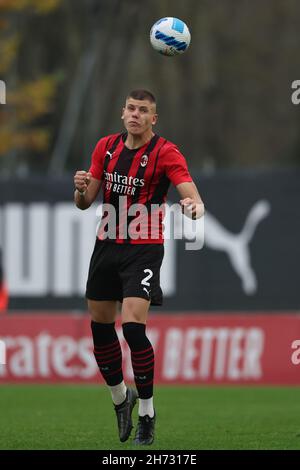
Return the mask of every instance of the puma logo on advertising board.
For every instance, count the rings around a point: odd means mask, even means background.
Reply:
[[[257,227],[260,222],[269,215],[271,208],[270,203],[264,199],[256,202],[247,215],[244,225],[241,231],[236,234],[231,232],[220,223],[217,218],[207,211],[205,213],[204,244],[207,248],[218,251],[222,251],[226,253],[232,268],[241,280],[244,293],[248,295],[254,295],[257,290],[257,280],[256,275],[251,263],[250,243],[254,236]],[[190,236],[187,228],[186,236]]]
[[[229,231],[211,214],[206,214],[205,225],[205,245],[209,248],[214,250],[223,251],[227,254],[231,265],[233,269],[240,278],[242,282],[243,291],[248,295],[254,294],[257,290],[257,280],[254,269],[251,265],[251,256],[249,244],[253,238],[257,227],[260,222],[269,215],[271,207],[269,201],[262,200],[255,203],[247,215],[243,228],[238,234],[234,234]]]

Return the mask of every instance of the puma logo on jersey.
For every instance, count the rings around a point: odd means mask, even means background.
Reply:
[[[106,157],[108,155],[111,160],[114,152],[110,153],[112,152],[107,151],[106,153]]]

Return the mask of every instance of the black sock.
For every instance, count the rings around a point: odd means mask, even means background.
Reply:
[[[117,385],[123,381],[122,366],[122,353],[118,337],[115,330],[115,323],[100,323],[91,321],[91,327],[93,336],[94,348],[94,355],[100,371],[106,383],[110,386]]]
[[[145,328],[146,328],[144,324],[132,322],[123,323],[123,335],[128,344],[131,351],[132,368],[133,368],[135,382],[140,399],[147,399],[153,396],[154,363],[154,352],[151,344],[146,335]]]

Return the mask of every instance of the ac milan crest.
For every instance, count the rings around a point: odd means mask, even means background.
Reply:
[[[140,165],[143,167],[145,167],[147,165],[148,161],[148,157],[146,154],[142,156],[141,159]]]

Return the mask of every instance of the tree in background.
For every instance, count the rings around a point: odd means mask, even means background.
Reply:
[[[276,167],[300,163],[299,108],[291,103],[291,82],[300,78],[299,33],[300,1],[296,0],[249,1],[245,0],[142,0],[0,0],[0,77],[7,82],[7,105],[1,106],[0,129],[0,161],[0,168],[19,173],[23,167],[29,172],[48,172],[55,175],[88,165],[92,149],[101,136],[122,129],[119,117],[124,98],[129,90],[142,87],[152,89],[157,98],[160,117],[156,131],[178,143],[194,169],[229,167]],[[155,20],[171,14],[185,21],[191,30],[192,38],[190,49],[180,57],[168,58],[157,54],[149,45],[149,31]]]
[[[7,83],[7,104],[1,107],[0,122],[0,157],[6,156],[5,163],[5,169],[11,169],[22,164],[22,158],[26,152],[33,153],[45,153],[50,145],[53,130],[45,124],[45,117],[53,112],[53,103],[58,83],[58,76],[54,73],[44,73],[30,50],[26,48],[27,23],[30,18],[37,17],[41,18],[50,15],[59,7],[61,0],[18,0],[0,0],[0,58],[0,77]]]

